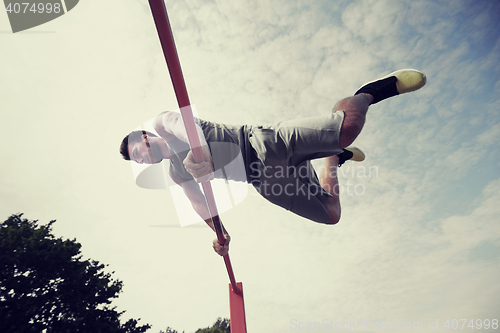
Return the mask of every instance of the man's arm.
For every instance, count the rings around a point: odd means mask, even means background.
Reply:
[[[179,139],[184,142],[189,143],[187,133],[183,122],[180,113],[171,111],[166,112],[162,113],[155,118],[153,122],[153,126],[158,133],[163,137],[165,133],[165,138],[167,141],[172,138],[175,137]],[[197,123],[196,126],[201,145],[203,146],[207,144],[201,128]]]
[[[170,168],[170,175],[174,182],[182,187],[187,197],[190,201],[193,207],[200,217],[215,231],[215,228],[212,221],[211,216],[207,208],[206,199],[204,195],[201,191],[198,184],[193,181],[187,181],[175,175]],[[221,225],[224,236],[227,240],[223,246],[219,245],[217,240],[214,240],[214,249],[218,254],[223,255],[227,254],[230,240],[230,237],[223,225]]]
[[[196,162],[194,159],[193,151],[190,151],[183,162],[186,169],[194,178],[198,182],[202,182],[212,180],[214,177],[214,171],[212,159],[210,151],[202,130],[201,127],[196,124],[197,133],[200,141],[201,147],[195,147],[194,150],[199,149],[203,158],[202,162]],[[176,112],[167,111],[161,114],[154,119],[153,125],[156,131],[167,141],[176,138],[189,144],[187,133],[180,114]]]

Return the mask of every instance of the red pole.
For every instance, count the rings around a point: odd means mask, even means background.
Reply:
[[[163,0],[149,0],[149,2],[156,26],[175,92],[179,106],[181,110],[182,117],[188,136],[189,143],[196,161],[202,161],[203,159],[200,148],[200,142],[194,121],[189,99],[181,68],[180,63],[175,44],[165,5]],[[242,283],[236,283],[229,256],[225,254],[224,259],[229,278],[231,283],[229,287],[230,291],[230,297],[231,333],[246,333],[246,324],[243,295]],[[211,185],[209,181],[201,183],[204,191],[213,224],[216,230],[218,240],[221,245],[225,242],[222,230],[222,226],[218,214]]]
[[[177,99],[181,111],[182,117],[187,133],[190,146],[192,148],[194,157],[196,161],[202,161],[203,159],[200,148],[201,145],[196,128],[185,83],[182,72],[166,8],[163,0],[149,0],[149,2],[161,44]],[[202,186],[212,218],[212,221],[215,228],[218,240],[221,245],[225,242],[220,221],[217,210],[211,185],[209,181],[202,182]],[[240,294],[241,292],[236,282],[229,257],[229,255],[225,255],[224,259],[231,284],[235,293]]]

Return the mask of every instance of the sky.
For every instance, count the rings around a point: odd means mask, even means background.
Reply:
[[[248,0],[244,1],[166,0],[167,7],[190,98],[202,119],[230,124],[267,124],[287,119],[328,114],[337,101],[352,94],[362,85],[401,68],[414,68],[425,72],[428,82],[421,90],[370,106],[365,127],[354,143],[367,154],[364,163],[347,162],[340,170],[342,219],[332,227],[311,222],[267,202],[249,185],[246,199],[220,216],[231,236],[230,256],[237,281],[243,282],[248,332],[336,331],[335,324],[359,323],[352,331],[377,332],[423,323],[419,332],[433,332],[456,319],[469,319],[462,332],[472,331],[470,320],[500,319],[500,21],[500,4],[495,1],[369,1]],[[130,163],[122,160],[117,148],[125,134],[164,111],[178,108],[147,0],[86,0],[58,19],[13,35],[6,13],[0,13],[1,65],[0,178],[0,215],[4,220],[16,212],[44,224],[57,219],[52,229],[56,236],[80,241],[83,256],[110,265],[106,268],[125,284],[122,294],[113,304],[125,312],[122,319],[139,318],[156,332],[168,326],[185,333],[210,325],[219,317],[229,317],[228,277],[222,259],[212,251],[213,232],[201,223],[181,229],[170,190],[141,189],[135,183]]]

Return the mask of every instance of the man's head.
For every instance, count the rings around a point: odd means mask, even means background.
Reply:
[[[161,144],[165,144],[163,140],[150,132],[142,130],[133,131],[124,138],[120,146],[120,152],[125,160],[131,160],[141,164],[143,163],[152,164],[162,161],[163,157],[162,155]]]

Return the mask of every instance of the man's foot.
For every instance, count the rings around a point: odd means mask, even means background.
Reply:
[[[365,155],[359,148],[355,147],[350,147],[343,149],[342,153],[337,155],[339,162],[338,167],[342,166],[345,162],[345,161],[350,160],[361,162],[365,159]]]
[[[385,99],[401,94],[417,90],[424,86],[426,82],[426,77],[424,73],[413,69],[405,69],[403,70],[399,70],[390,74],[383,78],[375,81],[370,82],[361,87],[355,94],[366,93],[371,95],[375,98],[371,104],[377,103]]]

